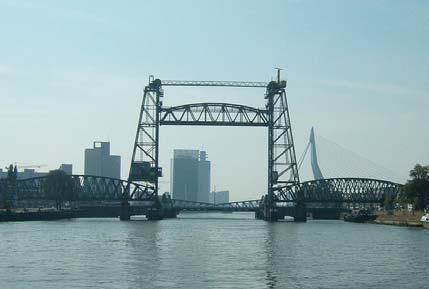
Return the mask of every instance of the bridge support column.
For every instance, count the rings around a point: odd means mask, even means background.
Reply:
[[[149,220],[162,220],[164,216],[163,211],[158,208],[149,208],[149,209],[146,214],[146,218]]]
[[[264,220],[270,222],[277,222],[278,220],[278,212],[277,208],[273,207],[266,207],[264,215]]]
[[[257,209],[255,212],[255,219],[263,219],[263,214],[261,210],[262,209]]]
[[[172,208],[163,208],[163,217],[166,218],[175,218],[177,217],[177,213],[178,213],[176,209]]]
[[[307,220],[307,212],[305,204],[296,204],[296,205],[294,208],[294,222],[306,222]]]
[[[258,209],[255,213],[255,217],[256,219],[260,219],[271,222],[276,222],[278,219],[278,208],[272,206],[266,202],[263,202],[263,206]]]
[[[130,220],[131,212],[131,210],[129,202],[126,200],[122,201],[121,203],[120,220],[122,221],[126,221]]]
[[[295,205],[297,206],[275,207],[270,209],[269,207],[264,207],[264,209],[257,212],[256,217],[263,220],[271,222],[275,222],[279,220],[284,220],[285,216],[289,216],[294,218],[294,222],[306,222],[307,218],[306,214],[307,212],[305,205]]]

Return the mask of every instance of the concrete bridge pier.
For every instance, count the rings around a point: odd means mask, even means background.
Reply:
[[[146,213],[146,218],[149,220],[162,220],[164,217],[163,210],[159,208],[153,207],[151,208],[149,208]]]
[[[263,214],[261,210],[259,209],[258,208],[255,212],[255,219],[263,219]]]
[[[122,221],[129,221],[130,219],[131,214],[131,210],[129,202],[126,200],[125,200],[121,202],[120,219]]]
[[[275,222],[279,219],[278,216],[278,208],[269,206],[269,205],[264,202],[262,206],[262,207],[255,211],[255,218],[270,222]]]
[[[294,218],[294,222],[306,222],[307,219],[305,207],[297,206],[293,207],[278,207],[277,210],[277,219],[275,220],[282,220],[287,216],[292,217]]]
[[[296,204],[294,208],[294,213],[293,218],[294,216],[294,222],[306,222],[307,220],[307,210],[305,204]]]
[[[172,208],[164,208],[162,209],[163,213],[163,217],[166,218],[176,218],[178,213],[177,210],[177,209],[170,207]]]
[[[264,211],[264,220],[270,222],[277,222],[279,219],[279,212],[277,207],[266,207]]]
[[[282,207],[275,207],[271,208],[267,206],[264,207],[255,212],[255,218],[260,219],[271,222],[275,222],[279,220],[284,220],[285,216],[289,216],[294,218],[294,222],[306,222],[307,218],[307,210],[305,204],[298,204],[294,206]]]

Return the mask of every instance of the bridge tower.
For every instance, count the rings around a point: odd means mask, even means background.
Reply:
[[[277,81],[270,81],[267,86],[265,98],[267,102],[266,106],[268,111],[268,191],[264,206],[264,218],[268,221],[275,221],[279,218],[278,209],[275,202],[279,201],[276,193],[286,187],[294,185],[299,183],[299,177],[291,124],[286,94],[285,89],[288,82],[280,79],[280,69],[278,69]]]
[[[160,100],[163,95],[163,91],[161,85],[161,81],[150,76],[149,80],[149,84],[145,87],[140,112],[133,150],[131,163],[128,180],[130,182],[142,182],[151,187],[154,191],[153,198],[154,206],[147,218],[157,219],[161,218],[158,197],[158,188],[159,184],[158,179],[162,174],[162,170],[159,166],[159,114],[162,103]],[[128,201],[125,200],[124,208],[129,208]],[[126,192],[126,197],[129,197],[129,192]]]
[[[311,164],[313,175],[315,180],[324,179],[323,175],[320,169],[317,158],[317,154],[316,143],[314,133],[314,129],[312,126],[310,134],[309,144],[311,147]]]

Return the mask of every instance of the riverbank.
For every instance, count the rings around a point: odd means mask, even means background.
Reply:
[[[45,221],[52,220],[69,219],[75,217],[74,211],[70,210],[61,210],[61,211],[49,209],[50,210],[45,210],[41,209],[41,210],[36,209],[34,210],[13,210],[9,211],[3,210],[0,211],[0,222],[17,221]]]
[[[376,224],[393,225],[397,226],[420,227],[424,227],[420,219],[424,212],[417,211],[411,212],[405,211],[394,211],[391,215],[385,212],[381,212],[377,213],[377,217],[372,223]]]

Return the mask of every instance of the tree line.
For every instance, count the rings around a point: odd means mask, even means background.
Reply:
[[[77,197],[77,193],[75,189],[75,184],[72,178],[62,170],[51,170],[42,185],[43,198],[47,200],[55,201],[55,206],[58,210],[62,209],[65,202],[73,202]],[[7,174],[7,178],[0,181],[0,188],[2,207],[8,210],[14,206],[14,201],[18,198],[17,193],[18,189],[17,174],[17,167],[10,164]]]
[[[424,166],[420,164],[416,164],[409,174],[410,178],[401,189],[399,195],[395,196],[385,196],[384,200],[384,204],[385,208],[393,208],[396,203],[403,205],[408,204],[412,204],[415,210],[423,210],[428,209],[429,203],[429,165]]]

